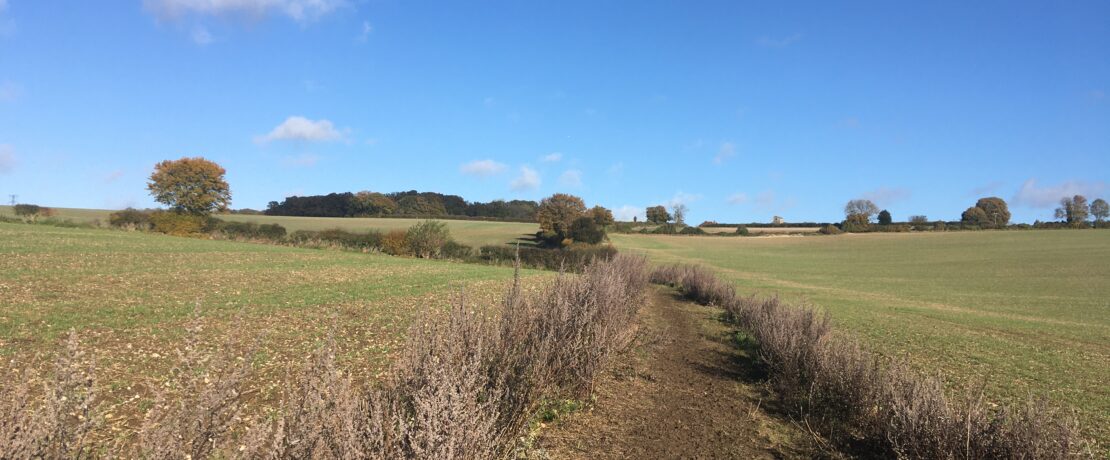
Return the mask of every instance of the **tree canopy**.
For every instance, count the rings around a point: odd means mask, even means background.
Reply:
[[[864,216],[865,221],[869,222],[872,216],[876,215],[879,211],[879,209],[872,201],[864,199],[856,199],[848,202],[845,206],[844,210],[846,218],[850,218],[854,216]]]
[[[659,224],[665,224],[671,220],[671,216],[664,206],[659,205],[646,208],[646,218],[648,222]]]
[[[197,215],[205,215],[211,212],[226,210],[231,202],[230,188],[224,177],[226,170],[214,162],[199,157],[162,161],[156,165],[147,186],[155,200],[170,207],[174,212]]]

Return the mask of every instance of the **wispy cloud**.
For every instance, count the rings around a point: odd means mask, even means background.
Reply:
[[[263,17],[272,14],[280,14],[302,23],[314,21],[349,4],[346,0],[143,0],[144,8],[161,19],[177,19],[190,15],[233,16],[239,15],[254,18]]]
[[[1027,179],[1011,201],[1016,204],[1032,208],[1051,208],[1057,206],[1062,198],[1077,195],[1084,195],[1091,198],[1107,191],[1107,183],[1102,181],[1088,182],[1071,180],[1054,185],[1039,186],[1036,179]]]
[[[113,183],[117,181],[125,175],[124,171],[121,168],[116,170],[112,171],[107,174],[103,177],[103,181],[105,184],[109,184]]]
[[[538,189],[541,183],[541,179],[538,172],[527,166],[521,166],[520,171],[520,175],[513,179],[510,183],[510,189],[514,191],[528,191]]]
[[[759,46],[771,48],[783,48],[795,44],[803,39],[803,35],[799,33],[796,33],[788,36],[782,37],[761,36],[755,41]]]
[[[310,167],[314,166],[319,162],[320,158],[318,155],[312,154],[302,154],[300,155],[284,157],[281,162],[283,166],[290,167]]]
[[[735,145],[731,142],[723,142],[720,146],[716,155],[714,156],[713,161],[714,164],[721,164],[728,160],[736,155],[736,149]]]
[[[582,187],[582,172],[579,170],[572,170],[574,169],[563,172],[559,179],[559,184],[568,187]]]
[[[478,177],[490,177],[501,173],[508,169],[506,165],[495,161],[491,159],[478,160],[467,163],[460,166],[460,172],[463,174]]]
[[[4,174],[11,173],[15,168],[17,161],[15,154],[14,149],[11,145],[4,144],[0,144],[0,174]]]
[[[859,196],[864,199],[870,200],[880,206],[889,206],[909,198],[912,194],[908,189],[899,187],[894,188],[886,187],[879,188],[862,194]]]
[[[542,157],[540,161],[549,163],[553,162],[558,162],[563,158],[563,154],[559,152],[553,152]]]
[[[16,32],[16,25],[14,20],[3,16],[8,7],[8,0],[0,0],[0,37],[4,37],[14,35]]]
[[[700,200],[703,196],[700,194],[695,194],[678,191],[672,198],[665,203],[668,208],[672,208],[676,205],[680,204],[687,205]]]
[[[747,204],[751,202],[751,197],[746,193],[741,192],[739,193],[735,193],[729,196],[726,200],[727,203],[733,205],[740,205]]]
[[[20,98],[23,93],[22,87],[14,82],[10,81],[0,81],[0,102],[11,102]]]
[[[291,116],[265,135],[256,137],[255,142],[260,143],[266,143],[279,140],[317,142],[336,141],[344,138],[344,134],[334,126],[331,121],[324,119],[314,121],[301,116]]]
[[[356,37],[356,41],[363,43],[367,42],[371,33],[373,32],[373,28],[371,24],[367,21],[363,21],[361,27],[359,35]]]
[[[203,26],[198,26],[193,29],[191,34],[191,38],[193,42],[199,45],[204,46],[213,43],[213,38],[207,28]]]
[[[993,193],[1005,184],[999,181],[994,181],[978,187],[972,188],[967,196],[980,197]]]

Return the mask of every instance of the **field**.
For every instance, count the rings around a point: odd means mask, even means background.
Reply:
[[[807,234],[818,233],[819,227],[771,227],[767,228],[749,227],[749,233],[753,235],[761,234],[774,235],[797,234]],[[702,229],[708,233],[735,233],[737,227],[706,227]]]
[[[396,229],[404,230],[424,219],[392,218],[328,218],[249,215],[218,215],[220,219],[231,221],[280,224],[290,232],[305,230],[341,229],[354,232],[365,232],[371,230],[387,231]],[[522,238],[531,237],[538,229],[537,224],[529,223],[452,220],[443,220],[447,225],[453,237],[459,242],[476,248],[485,245],[497,245],[518,242]],[[98,222],[107,223],[109,214],[113,211],[69,208],[54,208],[57,218],[71,220],[77,222]],[[10,206],[0,206],[0,216],[14,216]]]
[[[142,407],[150,404],[150,387],[166,377],[184,340],[184,328],[199,308],[203,343],[220,347],[233,330],[258,343],[261,354],[256,359],[261,383],[260,400],[272,400],[280,390],[276,384],[297,367],[333,326],[339,341],[339,363],[375,363],[369,367],[349,368],[359,381],[373,378],[385,369],[390,355],[402,345],[409,325],[424,312],[443,307],[465,289],[468,301],[496,306],[513,271],[507,268],[353,253],[173,237],[145,233],[0,223],[0,355],[15,368],[31,363],[49,368],[49,358],[70,328],[75,328],[98,364],[100,382],[109,388],[109,420],[116,428],[136,423]],[[543,273],[525,271],[526,283],[542,279]]]
[[[861,337],[885,355],[906,357],[923,371],[941,375],[958,391],[985,385],[990,400],[1016,400],[1039,394],[1079,409],[1086,429],[1102,441],[1110,438],[1110,315],[1110,231],[1017,231],[910,234],[856,234],[831,237],[737,238],[614,235],[610,236],[620,249],[645,253],[655,262],[703,263],[736,282],[742,294],[780,295],[792,300],[809,302],[828,310],[841,331]]]

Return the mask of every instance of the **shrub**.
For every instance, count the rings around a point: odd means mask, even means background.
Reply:
[[[880,211],[878,215],[878,223],[881,225],[890,225],[892,222],[892,217],[890,212],[884,209],[884,210]]]
[[[841,230],[833,224],[828,224],[820,228],[819,233],[827,235],[833,235],[840,234]]]
[[[611,259],[617,255],[617,250],[609,245],[571,245],[564,248],[556,249],[550,249],[531,247],[487,246],[480,247],[477,257],[478,261],[496,265],[502,265],[512,263],[519,257],[519,264],[525,267],[552,270],[562,270],[570,272],[580,272],[591,262]]]
[[[704,235],[707,233],[703,229],[696,227],[687,226],[683,228],[677,233],[684,235]]]
[[[473,250],[470,246],[456,242],[452,240],[448,240],[443,246],[441,250],[440,257],[445,259],[462,260],[467,260],[472,256]]]
[[[286,229],[282,226],[278,224],[258,224],[250,222],[220,221],[217,227],[217,231],[229,237],[235,238],[254,239],[261,239],[273,241],[280,241],[286,236]]]
[[[38,216],[42,213],[44,209],[49,209],[37,205],[29,204],[16,204],[14,207],[14,212],[17,216],[24,217],[33,218]]]
[[[604,228],[598,224],[594,217],[579,217],[571,224],[568,235],[573,241],[589,244],[598,244],[602,242],[606,236]]]
[[[841,230],[845,232],[868,232],[872,231],[872,227],[868,220],[867,216],[860,214],[852,214],[841,224]]]
[[[745,226],[741,225],[736,228],[735,233],[737,235],[744,236],[748,236],[750,233],[749,229]]]
[[[197,235],[210,232],[218,226],[218,220],[205,216],[163,211],[156,211],[150,215],[153,230],[157,232],[178,236],[184,236]]]
[[[114,227],[122,228],[130,230],[149,230],[151,226],[151,217],[149,213],[131,208],[111,213],[109,217],[109,224]]]
[[[443,247],[450,239],[450,235],[445,223],[432,220],[426,220],[410,227],[405,236],[405,243],[407,246],[407,253],[422,258],[434,258],[439,256]]]
[[[789,306],[776,297],[764,299],[737,296],[730,284],[719,279],[705,268],[679,265],[658,268],[650,275],[653,282],[675,286],[691,301],[723,307],[726,319],[749,333],[758,345],[757,355],[769,374],[769,383],[783,401],[783,407],[838,444],[868,445],[876,458],[1068,458],[1082,453],[1084,448],[1074,418],[1038,402],[989,410],[981,397],[964,401],[947,398],[938,379],[923,377],[899,361],[884,361],[862,348],[855,340],[833,334],[828,316],[811,307]]]
[[[403,230],[392,230],[381,236],[381,247],[383,252],[392,255],[404,255],[408,254],[408,245],[406,240],[407,232]]]

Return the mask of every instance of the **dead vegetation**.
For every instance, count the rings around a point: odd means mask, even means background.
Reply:
[[[618,256],[593,262],[580,276],[561,275],[532,295],[520,289],[519,273],[499,309],[471,309],[461,295],[447,313],[426,315],[411,331],[406,348],[385,378],[360,389],[336,363],[334,339],[329,337],[286,384],[280,410],[254,420],[240,415],[252,390],[246,386],[252,369],[250,353],[224,356],[192,340],[181,351],[167,388],[153,391],[159,396],[137,434],[124,442],[105,442],[94,436],[98,419],[94,368],[87,365],[73,333],[51,380],[43,382],[41,392],[33,387],[40,381],[26,376],[8,376],[21,383],[0,389],[0,458],[78,458],[88,456],[137,456],[145,458],[456,458],[479,459],[508,457],[543,398],[587,396],[610,357],[631,342],[634,315],[643,299],[648,279],[644,258]]]
[[[1075,416],[1051,407],[1042,400],[996,408],[986,402],[981,392],[962,399],[949,397],[938,379],[921,375],[898,361],[881,359],[853,340],[832,334],[828,315],[808,306],[788,306],[776,298],[739,297],[732,286],[702,267],[674,265],[654,270],[651,281],[676,287],[691,300],[724,309],[726,318],[754,339],[760,358],[768,373],[768,383],[784,403],[786,409],[818,437],[836,447],[865,456],[940,459],[963,458],[1061,458],[1090,455],[1090,446],[1080,438]]]

